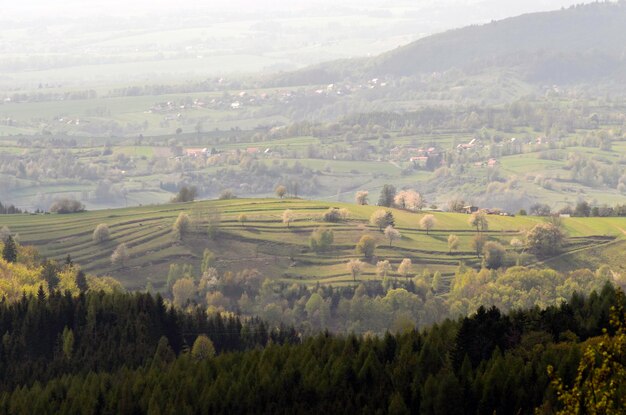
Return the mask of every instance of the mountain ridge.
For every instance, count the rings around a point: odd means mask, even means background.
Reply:
[[[495,67],[513,68],[519,71],[522,78],[535,83],[572,83],[602,80],[626,81],[623,74],[626,62],[626,1],[580,5],[555,11],[531,13],[496,21],[482,25],[473,25],[428,36],[375,57],[340,60],[309,67],[295,72],[281,74],[274,78],[274,83],[283,84],[314,83],[331,83],[346,79],[356,79],[411,76],[457,69],[471,73]]]

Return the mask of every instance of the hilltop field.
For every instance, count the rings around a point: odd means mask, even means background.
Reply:
[[[117,277],[128,289],[143,289],[149,280],[156,290],[164,289],[170,263],[193,264],[195,273],[199,275],[204,249],[212,250],[217,259],[217,268],[222,272],[254,268],[271,278],[308,284],[329,283],[336,285],[352,284],[353,280],[346,266],[347,260],[360,257],[355,253],[355,245],[363,235],[369,234],[378,240],[374,259],[367,264],[359,280],[378,278],[375,265],[377,260],[389,260],[395,270],[404,257],[412,260],[412,274],[439,271],[447,281],[461,260],[468,265],[478,267],[481,262],[471,247],[471,241],[477,231],[468,224],[469,214],[430,212],[415,213],[391,208],[397,229],[403,237],[391,245],[377,228],[368,224],[370,215],[381,207],[294,199],[232,199],[93,211],[74,214],[0,215],[0,226],[8,226],[12,232],[18,234],[20,242],[38,247],[43,256],[64,259],[68,254],[88,272]],[[508,247],[511,260],[521,257],[526,265],[549,266],[564,271],[584,267],[595,268],[606,263],[616,271],[624,271],[623,257],[626,247],[626,218],[563,218],[563,226],[568,235],[563,254],[543,262],[509,246],[512,238],[523,238],[523,233],[546,218],[525,216],[509,217],[490,215],[487,237]],[[312,232],[321,226],[334,231],[334,243],[327,253],[315,253],[309,247],[309,239]],[[192,231],[179,241],[174,235],[173,225],[180,212],[186,212],[191,217]],[[330,207],[346,208],[350,213],[348,220],[336,223],[323,222],[322,215]],[[113,266],[110,259],[112,253],[120,243],[127,243],[130,258],[124,266]],[[92,240],[93,230],[100,223],[108,224],[112,239],[99,244]],[[219,211],[219,235],[212,240],[207,236],[207,221]],[[436,226],[428,234],[418,226],[422,216],[429,213],[436,217]],[[456,234],[460,240],[459,248],[450,254],[447,242],[449,234]],[[282,221],[282,214],[287,209],[293,210],[295,218],[288,228]],[[240,214],[246,214],[245,223],[240,221]]]

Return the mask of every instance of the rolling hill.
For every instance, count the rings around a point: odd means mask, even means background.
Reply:
[[[446,71],[455,68],[472,74],[489,68],[501,68],[516,69],[525,80],[538,83],[565,83],[586,82],[604,79],[624,82],[626,31],[626,2],[607,2],[576,6],[551,12],[531,13],[478,26],[470,26],[426,37],[409,44],[373,58],[337,61],[309,68],[279,77],[285,83],[335,82],[350,77],[355,78],[392,76],[397,77]]]
[[[171,263],[192,264],[198,274],[204,250],[209,249],[216,255],[218,268],[221,272],[255,268],[268,277],[308,284],[318,283],[351,284],[352,280],[345,265],[348,260],[357,257],[354,251],[355,244],[365,233],[377,239],[376,259],[366,266],[361,279],[376,279],[376,260],[389,259],[395,269],[403,258],[412,258],[414,274],[420,274],[427,268],[429,272],[440,271],[444,276],[451,276],[461,260],[474,267],[481,264],[471,247],[471,240],[476,232],[468,223],[468,215],[433,211],[437,224],[429,234],[419,228],[419,221],[424,214],[393,209],[396,226],[403,236],[391,246],[378,229],[368,225],[368,217],[380,207],[294,199],[235,199],[93,211],[66,215],[0,215],[0,226],[9,226],[23,244],[36,245],[44,256],[62,259],[68,254],[89,272],[117,277],[128,289],[143,289],[149,279],[156,289],[163,289]],[[563,221],[569,237],[565,249],[583,265],[598,261],[585,260],[587,251],[593,255],[607,248],[603,261],[623,271],[624,234],[626,218],[568,218]],[[511,239],[546,219],[527,216],[507,217],[489,216],[488,238],[508,245]],[[309,235],[321,225],[334,231],[333,250],[318,255],[309,249]],[[188,213],[194,224],[193,230],[181,242],[174,237],[171,226],[182,211]],[[220,236],[214,240],[208,239],[206,231],[206,217],[209,210],[219,211],[221,216]],[[110,255],[119,243],[127,243],[131,260],[123,267],[111,265]],[[348,220],[336,223],[323,222],[322,215],[330,207],[346,208],[351,212]],[[111,232],[111,240],[98,244],[91,239],[93,231],[99,223],[107,223]],[[460,240],[459,250],[448,253],[447,239],[449,234],[457,234]],[[281,215],[287,209],[294,211],[295,219],[289,227],[282,223]],[[241,213],[248,217],[244,224],[238,220]],[[566,268],[568,256],[564,256],[565,265],[553,264]],[[526,259],[531,265],[535,260],[530,257]]]

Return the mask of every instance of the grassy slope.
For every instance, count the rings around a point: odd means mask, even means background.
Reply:
[[[378,207],[305,200],[237,199],[228,201],[210,201],[94,211],[70,215],[0,215],[0,226],[7,225],[18,234],[23,243],[37,245],[45,256],[63,258],[68,253],[88,271],[112,275],[118,278],[129,288],[143,288],[149,277],[157,289],[164,283],[170,262],[191,263],[198,269],[203,250],[208,248],[215,252],[219,260],[218,268],[234,270],[255,267],[270,277],[314,283],[320,281],[342,284],[351,282],[344,263],[350,258],[355,258],[354,245],[363,234],[370,234],[380,241],[376,253],[378,259],[389,259],[396,266],[406,256],[413,260],[415,274],[424,268],[450,274],[461,259],[472,265],[479,264],[471,249],[471,242],[474,232],[467,223],[468,215],[436,212],[437,226],[429,235],[419,229],[418,223],[423,214],[394,210],[396,226],[404,236],[391,247],[378,230],[368,226],[367,219]],[[567,249],[574,251],[577,258],[585,258],[588,251],[594,257],[606,247],[613,249],[613,264],[623,260],[625,218],[565,218],[565,225],[571,239]],[[217,241],[209,241],[202,230],[196,231],[180,242],[172,237],[171,226],[180,212],[188,212],[193,218],[200,217],[209,208],[221,209],[223,236]],[[507,244],[512,238],[544,219],[533,217],[507,217],[489,216],[489,238]],[[319,256],[307,250],[310,232],[322,225],[332,228],[335,234],[335,243],[331,252]],[[336,224],[324,224],[320,215],[330,206],[345,207],[351,211],[350,221]],[[127,243],[132,256],[126,268],[112,268],[109,259],[111,252],[122,242]],[[90,236],[98,223],[108,223],[113,240],[100,245],[95,244]],[[461,238],[460,250],[451,255],[447,251],[447,238],[452,232]],[[288,208],[295,211],[297,218],[288,229],[281,221],[282,212]],[[375,265],[367,265],[362,278],[376,278]],[[244,227],[236,220],[244,212],[248,218]],[[564,268],[569,267],[557,259],[554,264]],[[620,238],[618,242],[606,244],[614,237]],[[597,260],[580,263],[596,265]]]

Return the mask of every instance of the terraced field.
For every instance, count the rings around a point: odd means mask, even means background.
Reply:
[[[223,201],[207,201],[94,211],[68,215],[0,215],[0,226],[8,225],[12,232],[18,233],[21,243],[36,245],[43,255],[60,259],[69,254],[89,272],[111,275],[119,279],[130,289],[143,288],[149,278],[156,289],[163,287],[170,263],[192,263],[198,273],[204,249],[208,248],[216,254],[220,270],[239,270],[245,268],[257,268],[268,277],[314,284],[318,282],[349,284],[353,282],[344,265],[348,259],[356,257],[354,246],[363,234],[369,234],[377,239],[376,259],[388,259],[396,267],[403,258],[412,258],[414,273],[439,270],[444,276],[450,276],[460,261],[473,266],[481,264],[471,248],[471,240],[476,231],[467,224],[468,216],[463,214],[433,212],[438,224],[429,234],[419,228],[419,222],[424,213],[393,210],[397,228],[403,236],[391,246],[377,228],[369,226],[368,218],[379,207],[303,200],[253,199],[236,199]],[[608,252],[614,263],[624,262],[626,239],[626,218],[566,218],[564,224],[569,236],[565,255],[545,263],[563,269],[574,263],[595,265],[593,258],[602,258],[599,253]],[[510,240],[545,219],[536,217],[511,217],[489,216],[488,238],[508,245]],[[334,230],[335,239],[331,252],[316,254],[308,248],[310,233],[321,225]],[[173,237],[172,226],[180,211],[189,213],[194,223],[193,231],[181,241]],[[220,236],[214,241],[206,236],[206,219],[208,210],[218,210],[221,214]],[[326,223],[322,221],[322,213],[331,206],[348,208],[351,217],[342,223]],[[112,252],[119,243],[127,243],[131,258],[125,267],[113,267],[109,259]],[[100,245],[92,241],[93,230],[99,223],[106,223],[111,231],[111,240]],[[446,240],[450,234],[456,234],[461,242],[458,251],[449,254]],[[288,227],[282,223],[281,216],[285,209],[293,210],[297,219]],[[360,278],[365,279],[377,278],[374,264],[368,264]],[[247,220],[243,225],[237,220],[241,213],[247,214]],[[577,262],[569,262],[568,258],[577,258]]]

